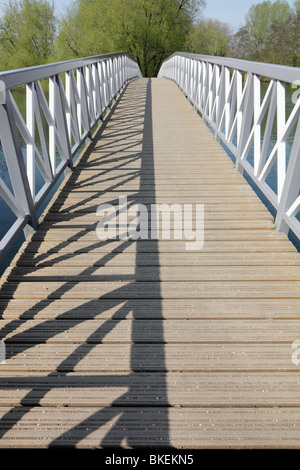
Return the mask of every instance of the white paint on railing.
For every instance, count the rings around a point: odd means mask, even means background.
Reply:
[[[214,131],[216,139],[223,141],[235,157],[237,171],[246,171],[277,211],[275,226],[286,234],[290,228],[300,239],[300,223],[297,216],[300,210],[300,96],[296,91],[293,95],[294,108],[286,119],[286,84],[299,84],[300,69],[290,67],[224,58],[181,53],[175,53],[162,64],[158,76],[173,80],[192,103],[203,119]],[[268,177],[272,169],[276,169],[276,188],[272,188],[268,182]],[[265,94],[262,99],[261,76],[270,80]],[[287,158],[286,143],[295,128],[290,155]],[[275,125],[276,131],[276,142],[271,150],[271,134]],[[249,158],[251,149],[253,149],[253,161]]]
[[[73,158],[80,147],[91,134],[93,127],[102,119],[105,112],[128,81],[142,75],[138,66],[127,54],[108,54],[108,55],[92,57],[36,67],[0,73],[0,138],[10,179],[12,191],[0,177],[0,195],[15,214],[16,221],[0,242],[0,260],[4,255],[23,229],[25,234],[30,233],[38,227],[37,210],[62,173],[73,169]],[[10,90],[21,85],[26,85],[26,115],[23,119]],[[44,183],[36,194],[36,168],[38,168]],[[40,82],[43,78],[49,80],[49,98],[47,99]],[[26,158],[23,153],[20,136],[26,143]],[[40,150],[36,144],[36,128],[39,134]]]

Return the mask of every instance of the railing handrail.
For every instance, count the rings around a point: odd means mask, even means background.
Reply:
[[[116,53],[112,53],[81,58],[58,62],[23,68],[0,72],[0,78],[5,84],[7,89],[15,88],[31,82],[49,78],[51,76],[71,71],[80,67],[87,66],[99,61],[123,56],[131,59],[127,53],[123,52],[118,52]]]
[[[66,173],[73,170],[73,158],[86,139],[91,137],[91,130],[102,120],[104,115],[123,88],[130,80],[142,76],[138,64],[127,53],[113,53],[102,55],[82,58],[0,73],[0,138],[9,176],[9,185],[0,176],[0,195],[15,215],[16,220],[0,241],[0,262],[23,229],[25,236],[38,228],[37,211],[64,171]],[[26,117],[22,115],[12,95],[12,89],[26,84]],[[49,79],[49,97],[47,99],[40,82],[44,79]],[[42,178],[42,187],[37,189],[36,180],[37,168]],[[24,156],[20,137],[26,142],[26,160]],[[36,127],[40,138],[40,149],[36,144]]]
[[[286,119],[286,84],[294,83],[299,86],[300,68],[254,62],[235,59],[178,52],[166,59],[161,66],[158,76],[173,80],[180,88],[215,134],[215,138],[223,142],[235,158],[236,169],[242,172],[246,171],[277,212],[275,222],[277,229],[286,233],[291,229],[300,240],[300,222],[297,216],[300,211],[300,93],[296,91],[293,100],[294,107]],[[269,79],[267,91],[263,95],[261,87],[261,77]],[[271,171],[277,174],[274,188],[268,178]],[[292,142],[290,154],[288,154],[286,143],[289,137]],[[271,137],[274,126],[276,127],[276,141],[271,142]],[[242,75],[247,71],[246,78]],[[291,136],[294,129],[295,135]]]
[[[300,68],[275,64],[260,62],[224,57],[204,55],[181,52],[176,52],[163,61],[161,68],[165,62],[169,61],[172,57],[178,56],[208,62],[216,65],[223,66],[239,70],[243,72],[256,74],[270,79],[279,80],[290,84],[300,79]]]

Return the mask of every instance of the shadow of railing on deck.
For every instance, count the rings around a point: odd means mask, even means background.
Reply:
[[[84,270],[79,276],[92,276],[94,272],[128,249],[136,250],[135,273],[119,278],[128,281],[121,287],[110,291],[61,314],[54,319],[44,321],[20,333],[16,331],[20,324],[37,314],[73,289],[77,282],[67,281],[49,294],[48,298],[38,302],[22,314],[20,319],[11,321],[2,330],[0,340],[8,335],[7,352],[10,358],[33,346],[27,343],[28,339],[43,331],[42,341],[46,342],[66,330],[66,323],[72,318],[72,326],[83,323],[88,318],[101,319],[101,315],[113,308],[115,312],[85,339],[85,344],[80,344],[47,376],[1,377],[0,388],[13,390],[17,386],[31,389],[21,400],[22,407],[11,408],[0,422],[0,439],[23,417],[35,407],[41,405],[46,394],[55,389],[103,387],[126,387],[127,391],[106,406],[97,405],[96,411],[52,440],[50,446],[69,445],[74,446],[104,425],[110,427],[98,445],[118,446],[124,443],[131,447],[169,444],[168,409],[163,323],[160,286],[158,242],[151,240],[152,269],[154,273],[151,295],[145,296],[139,270],[144,263],[141,258],[147,249],[147,241],[129,239],[116,243],[112,241],[91,243],[83,252],[91,252],[101,248],[107,250],[94,265]],[[144,82],[135,83],[136,93],[133,103],[123,114],[120,122],[124,127],[124,132],[113,133],[114,147],[120,143],[120,149],[111,151],[110,145],[101,141],[101,150],[106,152],[99,158],[101,163],[114,163],[113,167],[79,181],[79,174],[76,170],[70,178],[82,192],[89,185],[109,181],[110,186],[104,191],[79,201],[66,209],[61,209],[68,195],[64,191],[55,206],[70,221],[79,218],[77,233],[67,240],[56,244],[46,253],[38,253],[34,259],[40,268],[50,265],[54,268],[61,261],[79,256],[82,252],[79,248],[67,253],[61,251],[84,238],[87,233],[86,224],[79,225],[83,205],[89,201],[89,211],[95,213],[102,193],[115,192],[118,197],[125,183],[139,180],[139,189],[128,196],[129,206],[138,203],[141,197],[146,197],[149,204],[156,202],[152,131],[151,82],[149,78],[146,89]],[[130,364],[130,373],[95,374],[84,376],[70,374],[83,359],[97,346],[102,344],[105,337],[121,322],[132,313]],[[155,350],[152,343],[144,342],[145,318],[151,324],[150,318],[155,318],[156,329]],[[122,177],[109,177],[110,172],[134,162],[140,163],[140,168],[132,169]],[[97,161],[88,162],[89,154],[98,147],[96,141],[80,162],[81,166],[87,165],[91,170]],[[109,129],[114,129],[116,118],[112,112],[108,121]],[[41,229],[53,220],[50,211]],[[143,188],[145,181],[152,181],[146,192]],[[113,198],[105,203],[118,204],[117,198]],[[144,118],[143,129],[139,129],[141,116]],[[118,157],[118,150],[129,153]],[[95,223],[91,223],[90,229],[95,231]],[[142,151],[133,148],[142,144]],[[43,240],[36,242],[35,250]],[[95,198],[95,206],[90,205]],[[128,135],[132,139],[126,142]],[[136,135],[136,142],[131,141]],[[37,240],[42,232],[36,235]]]

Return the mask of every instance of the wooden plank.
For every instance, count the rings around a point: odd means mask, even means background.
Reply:
[[[225,281],[173,282],[163,282],[155,281],[149,282],[135,281],[135,275],[123,276],[123,280],[115,281],[102,281],[98,283],[93,283],[84,281],[80,282],[51,282],[47,281],[39,282],[8,282],[3,285],[1,294],[2,298],[30,298],[38,300],[48,298],[54,299],[59,298],[73,298],[91,300],[99,298],[114,299],[134,299],[138,298],[157,299],[172,299],[176,293],[176,298],[192,298],[196,299],[209,298],[213,299],[248,298],[256,299],[261,298],[279,298],[284,299],[295,298],[300,299],[300,281],[243,281]]]
[[[212,343],[198,344],[128,344],[106,344],[58,343],[32,344],[7,343],[7,362],[1,365],[4,374],[6,371],[63,372],[120,372],[181,371],[190,371],[254,371],[297,372],[296,365],[291,361],[293,350],[290,343],[277,343],[273,344],[265,343],[249,343],[245,344],[233,343],[216,344]]]
[[[101,176],[100,178],[98,170],[94,175],[89,172],[85,174],[81,172],[76,178],[72,175],[78,188],[83,188],[88,184],[97,185],[98,190],[112,190],[121,186],[122,186],[122,190],[140,190],[141,178],[143,181],[143,189],[148,190],[152,190],[156,189],[158,192],[163,191],[169,191],[176,181],[176,186],[182,191],[186,190],[187,191],[199,188],[200,181],[196,178],[190,181],[174,179],[167,177],[160,179],[154,183],[152,179],[147,179],[140,175],[140,172],[135,171],[126,177],[121,175],[113,176],[108,175],[106,179]],[[213,171],[209,174],[204,175],[206,184],[217,185],[224,184],[225,179],[227,185],[240,185],[240,181],[233,176],[223,175],[219,175]]]
[[[214,266],[205,266],[204,270],[197,266],[185,266],[180,269],[174,270],[174,266],[141,266],[137,269],[135,265],[129,266],[123,265],[114,267],[106,266],[91,266],[87,264],[82,266],[62,267],[56,265],[48,267],[19,267],[9,268],[6,272],[7,280],[11,282],[21,281],[44,282],[54,281],[79,282],[85,281],[94,282],[124,279],[128,276],[137,281],[227,281],[295,281],[300,281],[300,266],[277,266],[276,269],[266,271],[265,266]]]
[[[221,320],[217,323],[213,320],[195,320],[191,319],[173,320],[152,319],[148,320],[136,320],[129,314],[127,320],[117,320],[113,319],[105,320],[100,319],[90,320],[67,320],[57,317],[54,321],[42,322],[37,320],[15,321],[12,328],[10,321],[0,321],[2,339],[6,344],[17,343],[86,343],[90,344],[111,343],[173,343],[177,344],[204,343],[216,343],[220,344],[229,343],[279,343],[284,342],[292,344],[295,339],[296,332],[300,332],[300,321],[284,319],[236,320]]]
[[[299,299],[277,299],[273,298],[263,299],[258,298],[252,299],[196,299],[152,299],[149,307],[149,299],[129,299],[123,300],[95,299],[87,303],[81,299],[45,299],[36,301],[35,299],[4,299],[0,298],[0,307],[2,314],[2,319],[14,320],[19,318],[23,320],[34,319],[38,320],[69,319],[86,320],[95,318],[104,319],[123,319],[126,314],[128,318],[143,319],[207,319],[217,321],[224,319],[246,319],[255,321],[263,319],[300,319],[300,304]]]
[[[246,243],[252,240],[260,241],[266,241],[271,240],[274,242],[283,240],[288,243],[284,234],[280,234],[273,228],[269,230],[254,228],[249,230],[226,229],[222,230],[207,229],[204,233],[204,246],[211,241],[223,242],[224,241],[245,241]],[[40,240],[45,242],[54,241],[76,241],[79,239],[87,245],[90,243],[101,243],[96,233],[96,229],[97,223],[101,221],[95,217],[95,223],[94,227],[87,229],[76,230],[63,227],[61,229],[57,228],[53,228],[49,231],[38,230],[32,237],[32,241],[36,241]],[[169,230],[163,228],[158,230],[158,234],[155,239],[150,230],[148,232],[148,240],[140,239],[137,243],[132,238],[128,237],[128,243],[132,243],[139,248],[151,246],[151,242],[157,245],[165,240],[176,241],[175,237],[177,236],[172,228]],[[115,232],[117,238],[128,233],[128,227],[123,228],[116,225]],[[177,245],[183,251],[188,251],[185,244],[187,240],[182,240]],[[112,240],[107,241],[112,245]],[[176,249],[174,244],[172,249]]]
[[[187,407],[200,406],[209,408],[214,407],[249,407],[253,406],[270,408],[274,406],[298,407],[300,395],[299,380],[297,374],[286,372],[267,372],[263,374],[256,372],[205,372],[197,373],[193,372],[145,373],[124,374],[102,373],[98,375],[87,373],[52,374],[27,372],[4,372],[0,370],[0,407],[34,406],[51,407],[87,407],[95,406],[99,407],[110,406],[117,401],[122,402],[122,395],[126,394],[123,405],[132,406],[155,406],[162,405]]]
[[[240,214],[241,206],[230,207],[226,202],[226,198],[224,198],[224,202],[217,207],[212,204],[206,204],[204,207],[205,221],[210,222],[214,221],[216,224],[225,225],[226,221],[237,220],[243,221],[245,220],[252,221],[253,225],[248,224],[248,229],[255,228],[254,224],[262,220],[275,222],[273,216],[261,207],[251,204],[248,213]],[[80,212],[80,205],[82,200],[69,200],[68,205],[77,207],[77,211],[60,213],[59,210],[64,202],[62,199],[57,206],[58,210],[54,210],[55,206],[53,206],[53,210],[48,212],[45,221],[61,220],[66,222],[69,220],[75,220],[79,218],[88,223],[95,223],[96,219],[96,210],[98,205],[108,203],[115,207],[116,212],[121,208],[128,213],[126,206],[119,206],[119,197],[115,194],[109,198],[101,197],[99,199],[86,195],[85,197],[91,200],[94,198],[95,211],[85,212]],[[160,216],[164,205],[168,205],[171,212],[176,208],[176,203],[181,205],[180,209],[182,214],[187,213],[191,213],[194,218],[196,211],[196,204],[202,204],[201,202],[189,199],[179,201],[161,198],[156,208],[150,206],[156,204],[155,199],[133,199],[125,194],[120,194],[120,198],[127,198],[130,205],[130,210],[133,211],[133,206],[141,204],[145,205],[148,211],[149,218],[152,210],[156,209]],[[130,211],[127,217],[130,218]]]
[[[24,253],[43,253],[47,254],[52,253],[70,253],[74,254],[81,253],[137,253],[137,244],[129,240],[122,240],[102,242],[96,238],[88,243],[82,240],[82,235],[80,231],[73,239],[68,241],[64,240],[50,241],[33,241],[29,244],[24,244]],[[230,240],[222,240],[222,242],[215,240],[205,241],[203,248],[201,249],[201,253],[213,253],[215,254],[227,252],[246,252],[250,253],[281,252],[288,252],[295,253],[295,247],[284,237],[278,240],[274,237],[273,239],[258,239],[242,240],[238,239]],[[153,240],[139,240],[138,249],[139,254],[144,253],[187,253],[183,241],[170,240],[166,241],[162,240],[157,241]]]
[[[230,226],[230,216],[233,211],[229,211],[227,219],[223,216],[220,221],[215,211],[217,206],[224,214],[227,209],[227,206],[221,204],[221,199],[215,201],[214,211],[209,206],[213,203],[211,199],[209,204],[206,203],[207,199],[199,199],[196,203],[178,202],[175,204],[180,204],[180,214],[188,213],[192,213],[194,219],[195,219],[196,209],[196,204],[203,204],[205,216],[210,213],[214,215],[210,217],[205,217],[208,229],[216,227],[220,229],[223,228],[224,230]],[[60,213],[64,212],[71,214],[74,212],[93,213],[95,222],[100,218],[96,215],[96,211],[99,205],[105,203],[99,198],[98,200],[90,199],[78,201],[70,200],[58,202],[52,206],[50,212],[55,212]],[[241,217],[235,221],[236,225],[238,221],[242,224],[244,220],[248,220],[248,224],[237,228],[246,228],[249,230],[258,229],[263,225],[261,220],[256,220],[254,215],[251,220],[249,216],[247,217]],[[144,204],[147,208],[149,220],[151,220],[151,212],[155,209],[151,206],[154,202],[131,201],[131,206],[134,204]],[[268,228],[274,229],[273,219],[268,215],[264,220],[265,224]],[[114,207],[117,214],[119,205],[117,200],[117,204],[110,202]],[[171,211],[173,204],[160,202],[159,204],[168,204]],[[256,210],[255,204],[251,205],[252,213]],[[195,204],[191,207],[185,207],[184,204]],[[128,220],[134,218],[128,213]],[[229,200],[228,203],[229,204],[234,202]],[[131,211],[133,211],[133,207],[131,207]],[[159,210],[160,206],[156,209]],[[222,206],[219,208],[219,204]]]
[[[246,253],[239,253],[225,252],[216,254],[205,252],[196,252],[176,253],[175,257],[172,253],[161,252],[159,257],[154,253],[141,253],[137,257],[135,253],[119,253],[118,256],[113,256],[108,259],[104,259],[93,253],[84,253],[66,254],[62,257],[56,253],[49,253],[45,256],[24,253],[16,261],[15,265],[25,267],[46,267],[54,266],[57,268],[94,266],[92,267],[104,266],[108,267],[113,266],[158,266],[162,267],[173,266],[186,266],[209,267],[229,266],[236,267],[249,267],[247,268],[262,266],[285,266],[289,272],[289,266],[300,266],[300,260],[296,253],[292,252],[286,252]],[[269,275],[269,271],[265,271],[266,275]],[[277,270],[273,269],[272,273]]]
[[[141,176],[144,181],[150,180],[153,184],[153,178],[160,180],[179,179],[177,171],[171,172],[169,168],[164,168],[153,166],[146,167],[149,171],[144,174],[146,175],[141,174],[141,168],[135,170],[125,167],[127,168],[117,166],[116,168],[112,167],[109,169],[102,169],[101,164],[98,168],[76,167],[73,172],[71,178],[90,177],[101,177],[101,180],[105,182],[107,178],[116,177],[124,177],[126,178],[132,175]],[[227,165],[225,162],[213,168],[209,163],[199,165],[199,168],[193,166],[190,169],[186,168],[186,164],[180,167],[181,182],[183,182],[187,177],[189,181],[195,179],[198,181],[206,180],[206,175],[215,175],[219,177],[224,177],[224,175],[229,175],[234,178],[231,166]]]
[[[0,443],[0,447],[19,447],[46,448],[50,446],[75,446],[79,448],[100,448],[121,446],[127,448],[145,446],[170,447],[181,449],[260,448],[298,448],[300,435],[299,422],[299,407],[269,409],[261,408],[192,408],[188,409],[176,408],[171,409],[158,407],[144,408],[128,408],[123,406],[115,408],[77,408],[76,412],[68,408],[17,408],[7,415],[7,409],[0,408],[0,417],[3,417],[3,428],[6,432]],[[15,422],[19,423],[18,429],[9,430]]]

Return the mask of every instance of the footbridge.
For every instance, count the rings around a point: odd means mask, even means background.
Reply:
[[[0,448],[97,447],[171,447],[180,449],[217,448],[300,448],[300,265],[299,248],[300,226],[300,98],[296,87],[289,102],[286,91],[300,79],[300,69],[230,59],[175,53],[163,63],[157,78],[142,78],[138,65],[124,53],[92,57],[0,74],[0,129],[2,165],[7,172],[0,178],[0,195],[15,218],[1,240],[1,258],[4,263],[22,232],[27,237],[2,275],[0,290]],[[26,87],[26,110],[19,108],[14,89]]]

